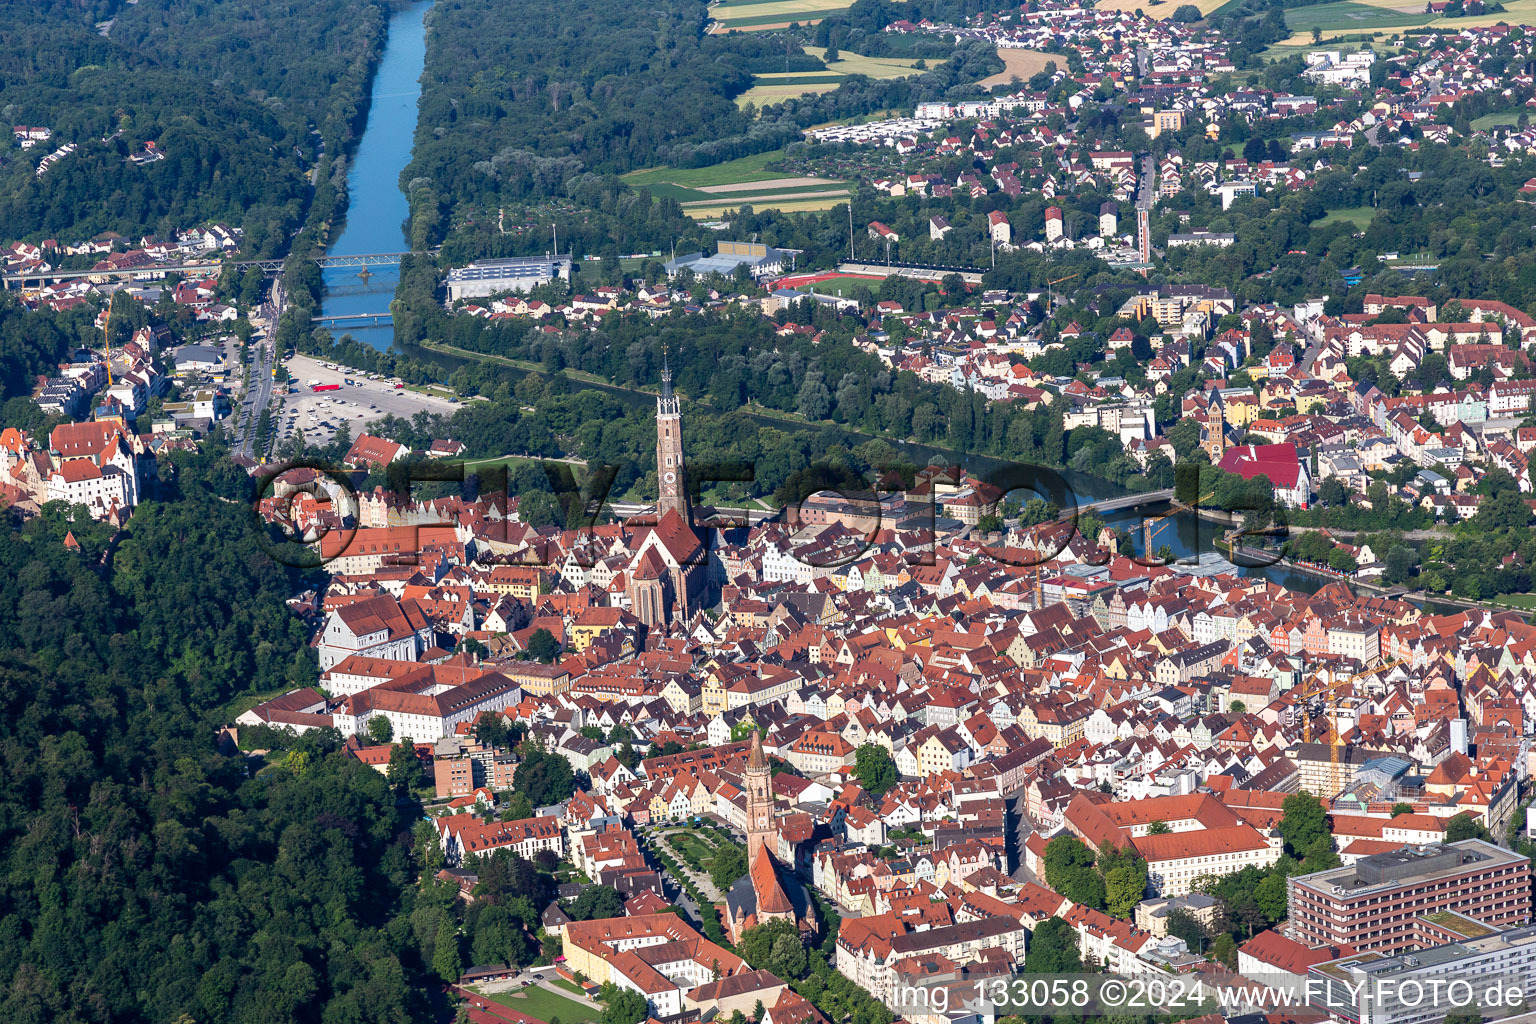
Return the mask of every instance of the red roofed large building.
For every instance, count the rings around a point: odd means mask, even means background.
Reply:
[[[753,971],[747,963],[735,954],[700,935],[675,914],[663,913],[567,923],[563,948],[568,968],[600,985],[610,982],[622,989],[636,990],[646,997],[651,1016],[672,1017],[682,1013],[686,994],[716,981]]]
[[[123,515],[139,502],[138,466],[130,434],[121,420],[110,418],[92,422],[62,424],[51,431],[48,446],[54,463],[53,472],[46,474],[43,500],[85,505],[94,519]]]
[[[1272,484],[1276,501],[1292,507],[1307,508],[1310,500],[1310,479],[1305,465],[1301,462],[1295,445],[1290,443],[1264,445],[1241,445],[1228,449],[1219,463],[1219,468],[1249,480],[1261,474],[1266,476]]]
[[[1261,868],[1273,865],[1282,853],[1283,843],[1279,836],[1267,836],[1248,824],[1212,794],[1200,793],[1116,802],[1104,795],[1086,791],[1074,795],[1064,814],[1064,825],[1094,849],[1107,842],[1114,846],[1131,845],[1148,863],[1148,883],[1163,897],[1189,894],[1194,882],[1202,876],[1229,874],[1250,865]],[[1147,834],[1153,821],[1163,821],[1172,831],[1156,835]]]
[[[550,850],[558,857],[564,857],[563,831],[559,819],[551,815],[511,821],[486,823],[473,812],[435,819],[444,853],[450,865],[458,866],[466,855],[487,855],[499,849],[509,849],[530,862],[540,850]]]

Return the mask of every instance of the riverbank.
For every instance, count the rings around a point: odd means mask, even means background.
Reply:
[[[384,50],[372,78],[365,124],[347,172],[343,197],[335,220],[340,223],[340,234],[326,249],[328,256],[397,252],[408,248],[405,224],[410,210],[399,179],[411,156],[426,56],[426,18],[433,0],[414,0],[390,14]],[[377,314],[388,310],[399,282],[399,267],[380,266],[359,274],[356,269],[337,268],[324,271],[321,316]],[[351,327],[347,332],[357,340],[378,349],[388,349],[393,342],[393,325]]]

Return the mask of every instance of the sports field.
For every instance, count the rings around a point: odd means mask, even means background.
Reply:
[[[748,204],[756,209],[771,208],[788,212],[825,210],[847,199],[849,192],[844,182],[808,176],[787,176],[768,171],[765,165],[783,157],[780,149],[702,168],[654,168],[630,173],[623,178],[630,186],[647,188],[655,195],[676,199],[688,215],[697,219],[716,217],[725,212]]]
[[[807,25],[819,22],[825,15],[851,7],[852,0],[725,0],[710,5],[708,12],[714,23],[711,32],[721,34],[734,30],[759,31],[785,27],[791,23]]]
[[[999,47],[997,51],[999,58],[1003,60],[1005,67],[1003,71],[978,81],[977,86],[989,89],[996,85],[1009,85],[1015,77],[1025,82],[1035,74],[1044,70],[1047,63],[1054,61],[1060,69],[1066,67],[1066,57],[1037,51],[1008,47]]]
[[[878,291],[879,283],[885,279],[880,276],[833,273],[816,273],[795,275],[783,278],[776,283],[776,287],[808,292],[848,297],[858,288],[866,288],[873,292]]]
[[[557,1018],[563,1024],[594,1024],[599,1018],[599,1011],[579,1002],[559,995],[535,984],[527,988],[497,993],[481,993],[488,998],[518,1012],[542,1021],[551,1021]]]

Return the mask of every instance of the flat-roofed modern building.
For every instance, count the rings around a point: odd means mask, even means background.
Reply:
[[[532,288],[559,278],[569,281],[572,263],[570,255],[557,255],[484,260],[449,270],[446,283],[450,301],[509,292],[528,293]]]
[[[1536,927],[1499,931],[1463,917],[1446,923],[1440,928],[1455,935],[1453,941],[1398,955],[1366,952],[1314,965],[1309,969],[1306,990],[1311,1005],[1336,1020],[1369,1024],[1430,1024],[1444,1020],[1450,1013],[1510,1011],[1508,1000],[1513,991],[1528,1000],[1536,996]],[[1451,989],[1451,982],[1459,982],[1459,992]],[[1495,988],[1500,1002],[1493,1002]]]
[[[1531,911],[1531,871],[1529,859],[1477,839],[1450,844],[1409,845],[1400,850],[1363,857],[1351,866],[1289,878],[1289,937],[1313,946],[1332,944],[1350,946],[1359,951],[1401,952],[1424,944],[1417,919],[1441,911],[1452,911],[1501,930],[1529,924]]]

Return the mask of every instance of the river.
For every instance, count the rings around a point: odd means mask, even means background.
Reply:
[[[425,15],[432,5],[431,0],[419,0],[391,15],[384,52],[374,77],[365,128],[350,168],[348,178],[348,211],[341,234],[326,252],[338,256],[400,251],[407,248],[405,226],[409,207],[398,178],[411,158],[426,51]],[[359,277],[357,269],[337,268],[324,272],[323,316],[387,312],[399,281],[398,267],[378,267],[367,277]],[[334,328],[335,335],[346,333],[381,350],[391,346],[394,328],[387,323],[377,326]]]
[[[348,178],[348,215],[339,239],[327,250],[333,255],[391,252],[406,248],[405,223],[409,208],[398,179],[411,157],[426,49],[425,17],[432,0],[419,0],[391,16],[385,50],[374,78],[368,117]],[[397,268],[383,267],[364,279],[351,269],[327,270],[322,312],[328,316],[386,311],[399,281]],[[1153,540],[1154,548],[1167,543],[1179,559],[1212,549],[1221,528],[1182,512],[1163,521]],[[1126,488],[1086,474],[1065,471],[1061,473],[1079,504],[1127,494]],[[1317,578],[1279,568],[1251,569],[1291,589],[1312,592],[1321,584]],[[392,325],[337,328],[335,334],[347,333],[382,350],[394,343]],[[953,452],[904,442],[898,446],[913,461],[953,460]],[[650,407],[653,397],[630,390],[572,381],[574,387],[600,387],[634,407]],[[459,357],[411,347],[411,356],[442,366],[445,376],[464,361]],[[1139,530],[1143,511],[1135,509],[1109,517],[1112,526]],[[967,468],[981,473],[998,463],[985,455],[968,457]],[[783,420],[749,413],[762,425],[783,429]],[[514,376],[524,371],[508,368]]]

